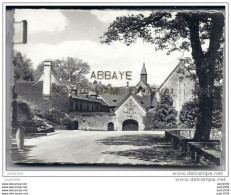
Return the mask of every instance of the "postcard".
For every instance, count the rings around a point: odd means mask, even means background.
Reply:
[[[87,7],[59,8],[15,8],[14,13],[14,44],[12,54],[12,112],[11,155],[12,162],[19,164],[41,164],[137,166],[178,167],[211,167],[215,168],[224,167],[225,163],[223,154],[227,147],[223,141],[226,129],[224,125],[224,79],[225,12],[224,8],[212,7],[204,10],[196,7],[189,9],[158,9],[158,7],[110,8]]]

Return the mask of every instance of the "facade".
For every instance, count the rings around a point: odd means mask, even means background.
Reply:
[[[117,116],[115,122],[115,130],[119,130],[117,131],[124,130],[136,130],[141,131],[145,129],[145,125],[143,121],[143,119],[146,115],[147,111],[134,96],[129,96],[123,104],[115,111],[115,115]]]
[[[86,95],[80,94],[81,93],[74,95],[76,94],[71,93],[70,96],[70,112],[110,112],[110,107],[107,105],[108,104],[101,99],[99,99],[96,95],[92,95],[88,94]]]
[[[194,87],[194,82],[190,77],[191,73],[189,71],[184,65],[183,63],[179,63],[166,79],[159,88],[156,93],[156,98],[159,102],[160,98],[160,94],[163,93],[167,90],[168,93],[172,96],[173,102],[173,106],[179,114],[183,104],[188,101],[193,97],[193,93],[192,91]]]
[[[193,95],[192,90],[194,86],[194,82],[190,78],[190,73],[182,63],[179,63],[158,89],[152,89],[148,83],[148,76],[144,63],[140,76],[140,80],[137,85],[132,87],[136,91],[132,95],[129,86],[119,88],[121,92],[120,94],[105,94],[97,95],[93,92],[86,94],[75,94],[69,92],[65,94],[52,93],[51,89],[52,85],[63,85],[52,70],[51,65],[52,64],[46,63],[46,67],[44,67],[44,71],[35,82],[25,82],[17,83],[15,89],[17,95],[34,104],[44,111],[54,109],[68,114],[73,122],[74,126],[74,129],[99,130],[112,131],[126,131],[133,130],[142,131],[147,129],[146,119],[147,113],[150,109],[154,108],[157,103],[160,99],[160,95],[164,90],[168,90],[173,99],[173,105],[178,112],[181,110],[183,104],[191,99]]]

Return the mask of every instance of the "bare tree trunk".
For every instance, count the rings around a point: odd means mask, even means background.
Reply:
[[[213,101],[213,97],[209,96],[206,92],[199,92],[201,93],[198,98],[199,100],[199,107],[197,117],[196,130],[194,136],[194,140],[197,141],[208,141],[210,137],[211,128],[212,124],[212,119]]]
[[[216,13],[211,16],[211,23],[212,25],[210,33],[210,42],[208,50],[206,53],[203,53],[201,46],[199,35],[199,15],[195,14],[185,16],[190,32],[190,38],[192,49],[192,56],[195,62],[196,66],[196,73],[198,78],[199,86],[198,96],[199,104],[199,108],[197,118],[196,129],[194,137],[194,141],[209,141],[212,124],[212,116],[214,95],[215,68],[219,47],[220,49],[221,39],[223,35],[224,17],[222,13]]]

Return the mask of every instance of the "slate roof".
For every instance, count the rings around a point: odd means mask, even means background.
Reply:
[[[148,109],[149,111],[150,107],[154,107],[156,104],[155,94],[153,90],[150,95],[146,96],[134,95],[130,94],[130,88],[134,88],[134,87],[135,86],[131,86],[127,87],[118,87],[120,88],[120,92],[117,96],[117,94],[110,94],[112,95],[106,94],[101,94],[100,96],[109,106],[114,107],[115,107],[116,110],[131,96],[136,100],[143,109],[147,111]],[[136,88],[138,88],[140,86],[144,86],[150,89],[151,89],[149,85],[140,80],[138,84],[135,87]],[[144,65],[144,69],[145,71],[145,67]]]
[[[56,80],[60,85],[64,85],[65,84],[61,81],[53,70],[52,68],[51,70],[51,75],[53,75]],[[40,78],[41,78],[44,73],[44,71],[41,71],[43,72],[39,72],[41,73],[37,75],[35,80],[34,81],[35,85],[37,83]]]
[[[143,63],[143,65],[142,69],[141,74],[147,74],[146,68],[145,67],[145,63]]]
[[[72,96],[70,97],[77,99],[86,101],[100,103],[100,104],[108,106],[108,105],[104,100],[100,99],[96,99],[90,95],[80,94],[82,93],[80,93],[76,95],[73,93],[69,94]]]
[[[116,107],[120,105],[121,103],[122,101],[122,103],[129,97],[130,93],[130,89],[126,87],[120,87],[120,93],[118,94],[101,94],[100,96],[109,106]]]
[[[153,104],[152,100],[153,102],[153,97],[151,95],[145,96],[140,96],[136,95],[134,96],[133,96],[139,103],[146,111],[150,109],[150,108]]]
[[[124,98],[120,103],[120,104],[117,105],[116,110],[118,110],[121,105],[131,96],[132,96],[137,103],[146,111],[148,111],[152,105],[153,107],[156,102],[156,100],[155,100],[153,95],[144,96],[134,95],[130,95],[130,94]]]
[[[120,95],[118,96],[114,95],[108,96],[110,95],[101,95],[108,104],[108,105],[113,106],[114,106],[116,110],[131,96],[132,96],[143,109],[147,111],[152,107],[154,107],[156,105],[157,101],[155,97],[155,93],[153,91],[150,95],[144,96],[136,95],[132,95],[130,93],[126,93],[122,96]],[[115,100],[113,103],[113,98],[116,98],[114,97],[118,98],[116,102]]]
[[[139,89],[139,87],[143,87],[144,86],[149,89],[150,89],[150,86],[142,80],[140,80],[136,86],[137,89]]]

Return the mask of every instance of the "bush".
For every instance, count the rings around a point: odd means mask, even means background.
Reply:
[[[32,109],[33,105],[30,105],[27,101],[18,99],[17,100],[13,100],[12,105],[14,108],[13,115],[12,126],[16,129],[19,127],[24,127],[25,129],[25,133],[31,132],[32,133],[38,132],[38,129],[36,128],[44,126],[46,129],[48,126],[48,125],[45,120],[42,113],[36,107]]]
[[[151,111],[153,115],[153,120],[152,124],[154,129],[164,129],[177,128],[177,112],[173,106],[173,101],[171,96],[167,94],[163,94],[162,93],[160,102],[153,111]]]
[[[64,112],[61,112],[53,108],[51,109],[46,113],[45,112],[44,118],[55,123],[56,123],[60,124],[61,122],[61,118],[65,116]]]
[[[222,111],[220,110],[214,110],[212,113],[213,116],[212,125],[213,128],[221,128],[222,126]]]
[[[197,103],[195,99],[194,100],[187,102],[182,106],[182,109],[181,109],[179,118],[181,125],[187,128],[194,128],[195,126],[195,122],[197,114],[198,109],[197,107]]]
[[[197,116],[198,107],[198,103],[196,99],[194,99],[190,101],[185,103],[182,107],[182,109],[180,112],[180,117],[179,117],[181,125],[182,125],[188,128],[195,128],[195,123]],[[219,106],[215,105],[218,104],[215,100],[214,107],[214,108],[212,112],[212,128],[221,128],[222,126],[222,112],[220,104]]]
[[[70,118],[68,117],[70,116],[65,116],[62,120],[62,122],[61,122],[63,126],[64,126],[68,127],[66,128],[70,130],[72,129],[72,122]]]
[[[45,118],[45,114],[43,113],[36,107],[37,108],[33,109],[33,113],[36,117],[37,116],[41,118]]]

